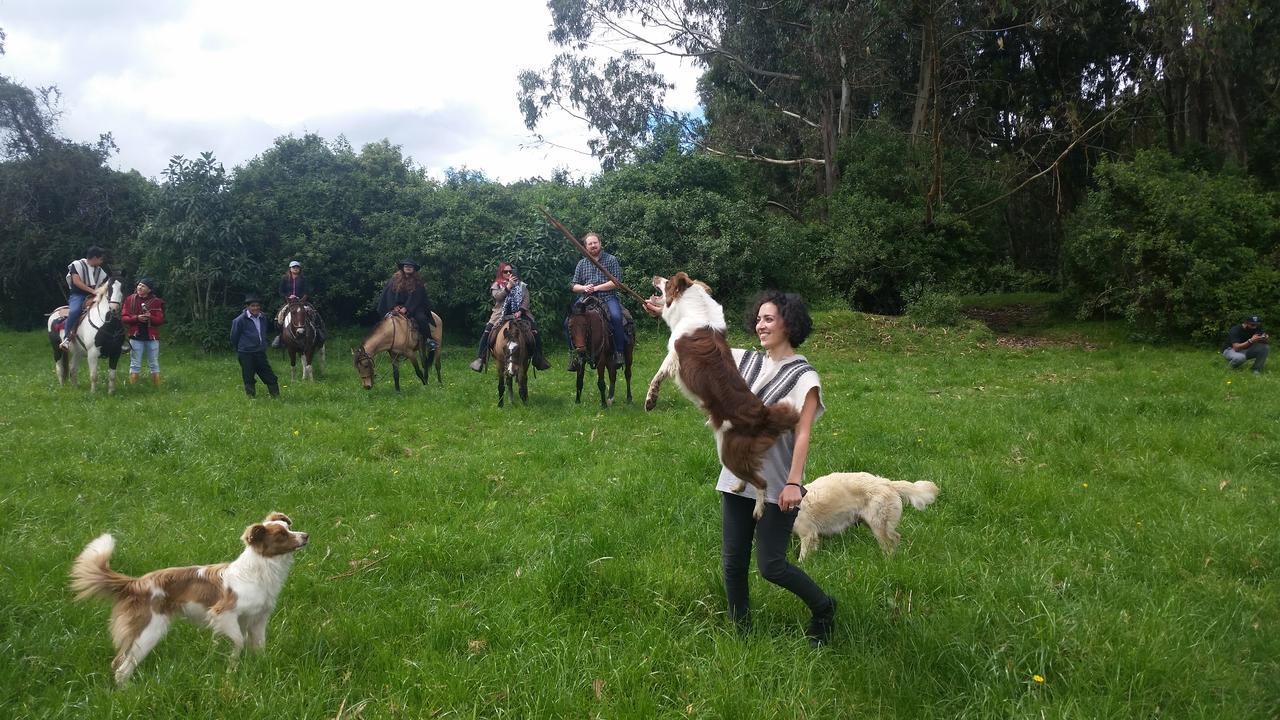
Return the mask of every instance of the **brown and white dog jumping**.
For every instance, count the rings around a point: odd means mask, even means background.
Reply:
[[[232,665],[236,662],[246,639],[251,649],[261,649],[265,644],[266,626],[293,560],[293,552],[307,544],[309,534],[290,531],[291,520],[283,513],[271,512],[262,522],[247,527],[241,538],[247,548],[231,563],[161,569],[136,578],[113,571],[109,565],[115,542],[110,533],[99,536],[76,558],[71,569],[71,586],[79,599],[96,596],[114,599],[110,631],[117,653],[112,663],[117,684],[123,684],[143,659],[164,637],[174,616],[182,615],[230,638],[233,644]]]
[[[671,279],[654,276],[653,284],[659,291],[663,307],[661,316],[671,330],[667,356],[650,383],[645,402],[645,410],[655,408],[662,380],[672,376],[683,393],[703,410],[714,433],[720,462],[737,477],[745,481],[737,490],[743,489],[747,481],[757,489],[754,517],[760,519],[764,509],[766,482],[760,475],[763,454],[784,433],[793,429],[799,418],[799,411],[788,402],[766,406],[750,389],[739,373],[725,338],[726,325],[722,307],[711,297],[708,286],[679,271]]]
[[[936,484],[928,481],[894,481],[865,472],[850,473],[832,473],[809,482],[792,530],[801,540],[799,560],[803,561],[820,542],[820,537],[833,535],[860,521],[867,523],[885,554],[892,554],[900,540],[896,527],[901,517],[904,500],[908,501],[918,510],[923,510],[936,499],[939,490]]]

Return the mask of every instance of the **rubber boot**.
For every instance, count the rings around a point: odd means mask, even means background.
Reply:
[[[533,358],[533,363],[535,368],[540,371],[545,371],[551,368],[549,363],[546,359],[543,353],[543,347],[541,335],[535,332],[534,336],[535,340],[535,344]]]
[[[161,376],[159,372],[151,373],[151,377],[153,386],[158,387],[161,385]]]
[[[139,373],[134,372],[130,372],[128,379],[128,384],[131,385],[137,384],[139,377]]]
[[[256,384],[245,384],[244,387],[246,395],[251,398],[256,398]]]
[[[493,327],[493,323],[487,323],[480,339],[477,350],[477,357],[470,365],[471,369],[477,372],[483,372],[487,359],[490,337]]]

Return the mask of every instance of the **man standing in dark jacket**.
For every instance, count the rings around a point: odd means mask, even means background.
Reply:
[[[268,363],[267,350],[268,319],[263,315],[261,299],[257,296],[250,294],[245,297],[245,311],[235,317],[231,325],[230,340],[237,352],[246,394],[250,397],[256,397],[256,388],[255,375],[263,381],[272,397],[279,397],[278,379]]]

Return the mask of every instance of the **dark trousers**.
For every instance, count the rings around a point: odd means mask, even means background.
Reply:
[[[243,384],[247,393],[251,394],[255,393],[255,374],[267,386],[272,395],[278,394],[278,379],[270,366],[266,350],[252,352],[238,352],[238,358],[242,373]]]
[[[827,610],[830,600],[824,591],[802,570],[788,562],[786,555],[796,512],[783,513],[775,503],[765,503],[763,517],[757,522],[753,517],[755,500],[722,492],[722,563],[729,616],[737,622],[743,622],[749,615],[748,575],[753,536],[755,543],[757,569],[766,580],[795,594],[815,613]]]

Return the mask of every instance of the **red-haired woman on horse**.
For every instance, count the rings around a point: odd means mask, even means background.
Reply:
[[[491,348],[492,333],[501,323],[504,318],[510,316],[527,318],[533,330],[536,345],[532,361],[537,370],[546,370],[551,367],[543,355],[542,340],[537,328],[537,323],[529,309],[530,299],[527,284],[520,280],[516,268],[508,262],[500,262],[494,282],[490,285],[490,293],[494,301],[494,305],[479,342],[476,359],[469,366],[477,372],[482,372]]]
[[[471,369],[477,372],[483,372],[490,348],[490,338],[492,331],[503,315],[503,307],[509,291],[509,282],[514,275],[514,271],[510,263],[500,262],[497,268],[494,280],[489,287],[489,292],[493,300],[493,306],[479,341],[476,358],[470,365]]]

